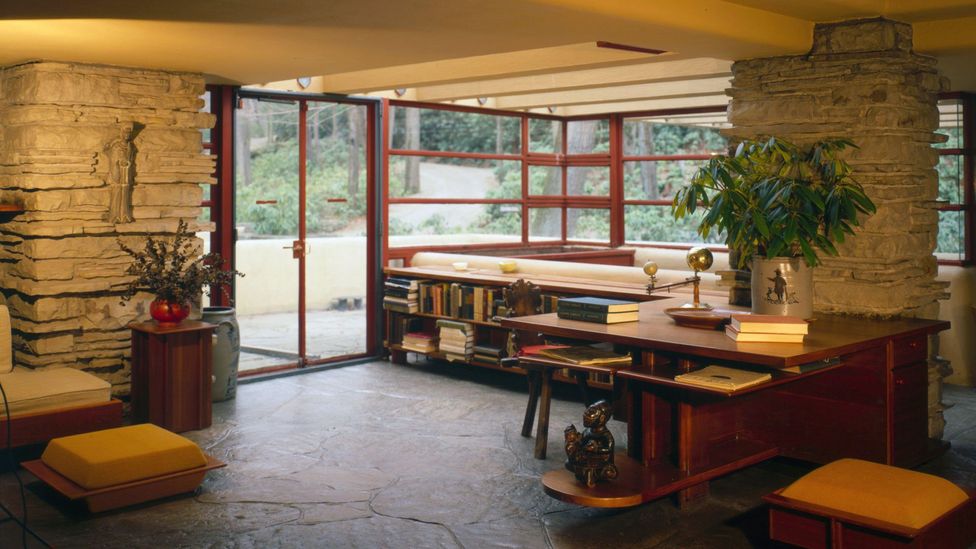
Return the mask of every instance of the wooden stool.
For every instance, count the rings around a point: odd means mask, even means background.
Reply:
[[[809,548],[831,547],[835,548],[940,547],[950,548],[965,547],[975,539],[973,520],[976,516],[976,506],[973,499],[957,486],[939,477],[886,465],[854,459],[841,459],[811,472],[787,487],[763,497],[770,505],[770,539]]]
[[[82,499],[93,513],[191,491],[200,485],[207,471],[224,466],[222,462],[204,454],[192,441],[151,424],[142,424],[53,439],[40,459],[22,463],[23,467],[70,500]]]

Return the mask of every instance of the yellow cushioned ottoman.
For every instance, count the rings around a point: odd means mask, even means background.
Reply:
[[[40,459],[49,467],[84,488],[94,489],[112,486],[200,467],[206,465],[207,460],[200,448],[190,440],[152,424],[142,424],[58,438],[51,441]]]
[[[789,486],[764,498],[770,503],[770,538],[807,547],[849,546],[889,546],[879,540],[886,539],[896,546],[912,546],[920,535],[935,535],[955,540],[967,535],[963,530],[972,530],[966,523],[973,518],[973,507],[969,495],[957,486],[940,477],[900,468],[856,459],[841,459],[812,471]]]
[[[22,466],[70,500],[83,500],[91,511],[96,512],[192,491],[200,485],[209,470],[225,466],[222,462],[206,455],[192,441],[151,424],[142,424],[58,438],[51,441],[40,459],[24,462]]]

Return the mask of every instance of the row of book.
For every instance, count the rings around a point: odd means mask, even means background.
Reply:
[[[801,318],[790,316],[766,315],[735,314],[731,316],[731,321],[726,327],[726,335],[737,342],[768,342],[791,343],[802,343],[808,331],[809,326],[807,322]]]
[[[507,315],[508,310],[504,302],[502,288],[490,287],[453,282],[393,277],[387,277],[384,286],[384,309],[408,314],[421,313],[464,320],[473,320],[481,322],[492,322],[496,316],[502,317]],[[555,312],[560,299],[556,295],[542,294],[541,299],[541,313]]]

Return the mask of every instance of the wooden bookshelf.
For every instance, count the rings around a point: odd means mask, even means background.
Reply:
[[[445,282],[490,288],[497,290],[505,287],[519,279],[527,280],[537,285],[543,293],[561,297],[578,296],[593,296],[644,301],[657,300],[663,297],[648,295],[643,284],[596,281],[549,275],[535,275],[520,273],[502,273],[496,270],[472,270],[458,271],[450,267],[407,267],[384,269],[385,276],[439,282]],[[397,339],[403,335],[397,333],[392,341],[390,336],[396,331],[391,323],[404,316],[425,319],[432,323],[440,319],[466,323],[472,326],[475,331],[475,345],[489,343],[503,348],[510,332],[509,328],[503,328],[499,322],[465,318],[428,312],[401,312],[393,310],[385,310],[385,345],[394,363],[406,364],[408,351],[435,359],[446,359],[443,352],[421,353],[403,348]],[[522,368],[507,368],[498,364],[472,359],[464,363],[474,366],[513,373],[525,374],[526,370]],[[609,390],[613,388],[612,378],[608,383],[591,377],[586,384],[597,389]],[[553,380],[565,383],[577,384],[576,378],[565,376],[558,370],[553,373]],[[605,370],[601,370],[598,374],[605,374]]]

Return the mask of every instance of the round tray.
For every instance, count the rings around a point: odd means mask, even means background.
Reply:
[[[664,311],[667,315],[674,319],[675,323],[680,326],[712,330],[721,329],[726,323],[730,322],[733,311],[720,309],[705,309],[683,308],[669,308]]]

